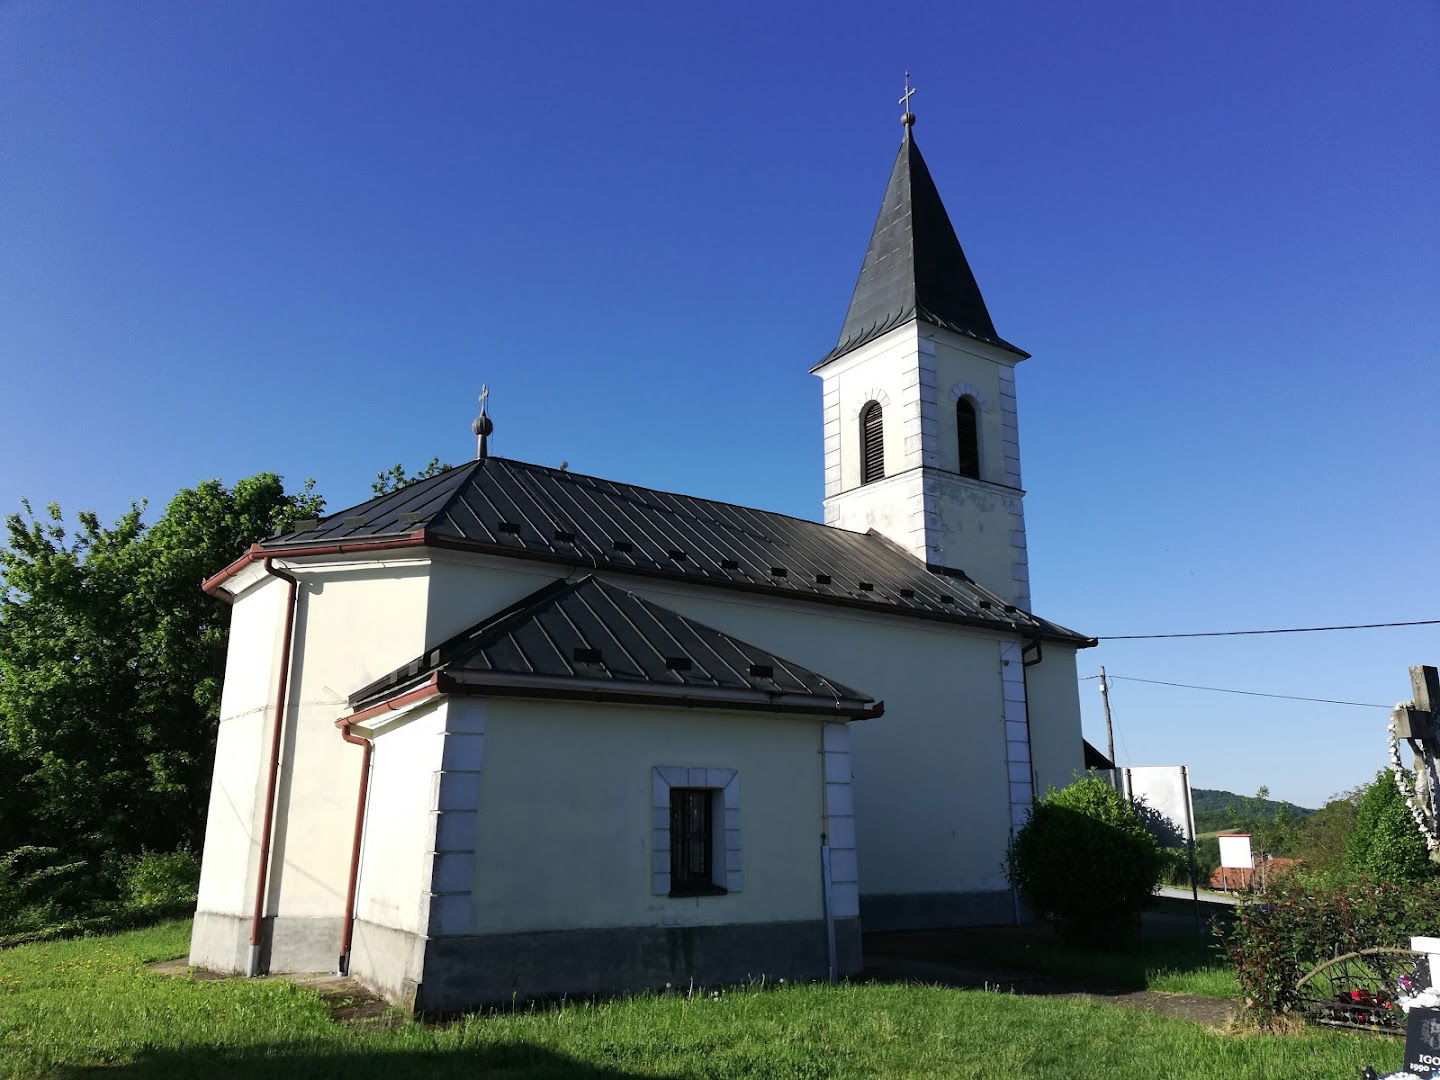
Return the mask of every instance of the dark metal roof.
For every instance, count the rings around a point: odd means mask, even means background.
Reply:
[[[931,176],[908,125],[892,171],[837,346],[816,365],[816,369],[914,318],[1024,356],[1029,354],[998,336],[978,286]]]
[[[1115,764],[1101,751],[1086,740],[1082,739],[1083,747],[1084,767],[1088,769],[1103,770],[1110,770],[1115,768]]]
[[[929,567],[877,533],[856,533],[776,513],[635,486],[493,456],[470,462],[265,542],[260,549],[273,554],[344,541],[356,542],[424,533],[424,544],[677,580],[960,623],[1083,646],[1094,643],[1087,637],[1013,607],[956,569]]]
[[[351,705],[359,708],[435,675],[442,693],[546,693],[589,698],[668,701],[683,699],[687,704],[870,716],[882,712],[872,697],[594,577],[554,582],[351,695]]]

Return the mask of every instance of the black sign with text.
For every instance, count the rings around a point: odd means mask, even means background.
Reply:
[[[1407,1032],[1405,1052],[1405,1070],[1421,1077],[1440,1076],[1440,1009],[1417,1008],[1411,1008],[1407,1018]]]

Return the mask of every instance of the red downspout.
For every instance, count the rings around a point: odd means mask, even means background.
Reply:
[[[343,975],[348,974],[356,913],[358,876],[363,842],[364,828],[373,745],[371,740],[355,735],[349,730],[352,725],[388,711],[394,711],[439,693],[438,676],[432,676],[430,680],[418,688],[335,721],[342,738],[347,742],[363,748],[343,924],[337,971]]]
[[[363,747],[353,836],[341,939],[337,972],[342,975],[348,975],[354,925],[356,914],[356,896],[369,782],[369,776],[373,746],[371,740],[353,734],[347,725],[340,728],[340,734],[346,742]]]
[[[274,713],[256,887],[248,956],[247,977],[258,974],[264,905],[268,883],[269,863],[284,717],[287,700],[298,584],[297,578],[275,568],[271,558],[265,558],[264,572],[286,582],[288,587],[278,682],[275,696]]]

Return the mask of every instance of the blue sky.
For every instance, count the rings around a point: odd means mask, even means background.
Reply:
[[[1440,4],[1415,0],[1381,4],[766,4],[190,3],[56,4],[11,0],[0,20],[0,365],[7,423],[0,427],[0,510],[26,497],[109,514],[215,475],[230,481],[263,469],[316,480],[334,510],[362,499],[377,468],[467,457],[479,383],[492,384],[496,453],[813,517],[821,500],[820,387],[807,368],[834,343],[900,134],[896,101],[904,69],[914,72],[917,133],[1001,333],[1035,354],[1019,369],[1021,429],[1036,610],[1096,635],[1440,618],[1435,590],[1440,218]],[[1385,712],[1119,683],[1113,695],[1123,761],[1191,764],[1196,786],[1256,789],[1312,805],[1381,767]],[[1440,661],[1440,628],[1106,645],[1080,656],[1083,670],[1385,704],[1407,695],[1406,665]],[[1104,739],[1094,680],[1081,683],[1088,735]]]

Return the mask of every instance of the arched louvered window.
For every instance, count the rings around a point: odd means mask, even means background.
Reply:
[[[868,484],[884,477],[884,458],[882,408],[878,402],[872,401],[865,405],[860,414],[861,440],[861,484]]]
[[[970,397],[960,397],[957,402],[958,471],[963,476],[980,479],[980,464],[978,418],[975,402]]]

